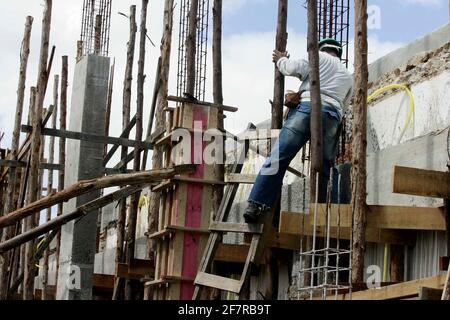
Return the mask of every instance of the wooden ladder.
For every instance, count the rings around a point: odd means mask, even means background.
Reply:
[[[252,265],[259,265],[264,251],[266,242],[271,229],[274,211],[272,210],[262,218],[263,220],[261,224],[248,224],[232,223],[226,222],[232,207],[233,202],[239,187],[239,182],[231,184],[227,184],[221,204],[215,221],[210,224],[210,233],[194,284],[195,286],[193,300],[197,300],[201,299],[202,289],[205,287],[214,288],[238,294],[240,294],[243,287],[247,280],[251,270]],[[251,234],[252,238],[242,274],[239,280],[224,277],[209,273],[213,263],[216,251],[222,239],[223,233],[238,233]],[[243,165],[243,161],[246,157],[249,149],[248,141],[245,141],[245,147],[233,168],[231,173],[237,175],[241,173]],[[250,124],[248,129],[252,129],[255,127]]]

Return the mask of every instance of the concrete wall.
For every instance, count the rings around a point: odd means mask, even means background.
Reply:
[[[392,194],[392,178],[393,166],[399,165],[432,170],[446,171],[448,162],[447,139],[450,123],[450,64],[448,50],[439,49],[450,42],[450,25],[446,25],[434,32],[380,59],[370,66],[370,81],[380,86],[392,83],[409,83],[415,102],[415,117],[403,136],[401,134],[406,122],[410,99],[404,92],[397,92],[384,97],[371,105],[369,109],[368,166],[368,204],[416,206],[424,207],[441,205],[443,201],[439,199]],[[416,245],[405,248],[405,280],[410,280],[434,276],[440,273],[438,263],[439,257],[446,255],[445,232],[418,231]],[[384,244],[368,244],[365,260],[366,266],[377,265],[382,269],[384,258]],[[424,51],[440,52],[434,55],[433,61],[428,61],[433,52],[425,54]],[[376,90],[378,86],[371,89]]]
[[[450,24],[447,24],[442,27],[427,35],[405,46],[394,51],[372,63],[369,67],[369,82],[373,82],[388,73],[397,68],[413,57],[423,52],[437,49],[450,41]]]
[[[60,265],[57,288],[57,299],[67,300],[92,299],[92,276],[94,268],[94,257],[96,250],[96,240],[98,217],[98,211],[91,213],[82,219],[64,225],[61,232],[61,244]],[[100,135],[104,134],[107,92],[110,62],[109,58],[90,55],[85,57],[76,65],[73,83],[73,90],[70,117],[69,130]],[[68,140],[66,154],[65,179],[65,185],[68,186],[80,180],[89,179],[102,176],[103,145],[86,141]],[[64,213],[70,212],[77,207],[100,196],[100,191],[96,191],[71,200],[64,204]]]

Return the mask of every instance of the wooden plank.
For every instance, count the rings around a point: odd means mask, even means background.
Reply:
[[[399,166],[395,166],[393,176],[393,192],[395,193],[437,198],[450,198],[450,172],[445,172],[426,170]]]
[[[120,138],[125,138],[129,137],[130,132],[136,123],[136,116],[134,116],[130,122],[128,124],[125,129],[120,136]],[[106,165],[113,156],[119,147],[119,145],[114,145],[110,150],[105,157],[103,161],[103,164]]]
[[[367,225],[369,228],[382,229],[418,230],[442,231],[446,231],[446,219],[442,208],[407,207],[397,206],[367,206]],[[331,205],[331,221],[332,227],[337,227],[337,218],[340,213],[340,226],[347,228],[351,227],[352,219],[351,209],[350,205]],[[325,226],[326,222],[326,204],[318,204],[318,214],[317,218],[318,226]],[[309,213],[308,218],[311,224],[313,223],[313,212]],[[297,214],[302,215],[302,213]]]
[[[114,286],[114,276],[110,275],[97,274],[93,274],[92,283],[93,288],[107,288],[112,289]]]
[[[446,276],[444,274],[428,278],[411,281],[392,285],[376,289],[371,289],[352,293],[351,300],[387,300],[398,299],[416,296],[419,294],[420,287],[424,287],[436,289],[442,289],[445,281]],[[338,300],[350,300],[349,294],[338,295]]]
[[[244,263],[245,263],[249,249],[249,245],[227,244],[223,243],[219,245],[215,254],[214,261],[219,262]]]
[[[168,96],[167,99],[169,101],[183,103],[188,103],[203,106],[211,107],[221,109],[224,111],[233,112],[237,112],[239,108],[212,103],[211,103],[199,101],[193,101],[189,99],[185,98],[172,96]]]
[[[160,192],[167,189],[172,188],[176,185],[173,181],[169,180],[165,181],[164,181],[156,186],[152,188],[152,192]]]
[[[153,239],[157,239],[178,232],[182,232],[194,234],[209,234],[210,230],[209,229],[197,228],[193,228],[181,226],[169,225],[170,226],[166,226],[161,230],[155,233],[148,236],[148,238]]]
[[[153,149],[153,145],[145,141],[141,141],[133,140],[125,138],[107,137],[100,135],[91,134],[80,132],[47,128],[42,128],[42,134],[46,136],[58,137],[63,138],[76,140],[87,141],[95,143],[109,144],[130,147],[138,148],[143,149]],[[32,126],[22,125],[22,132],[28,133],[32,132]]]
[[[210,274],[203,272],[199,272],[195,279],[195,284],[218,289],[239,294],[241,290],[241,282],[238,280],[236,280],[215,275]]]
[[[181,176],[177,176],[173,178],[170,180],[174,181],[190,183],[196,184],[215,185],[224,185],[226,184],[222,181],[209,179],[203,179],[193,178]]]
[[[261,234],[263,230],[263,225],[249,224],[234,223],[222,222],[211,222],[209,229],[209,230],[219,232],[231,232],[235,233],[256,234]]]
[[[254,184],[257,176],[256,174],[226,174],[225,177],[225,182],[229,184]]]
[[[25,161],[5,160],[0,159],[0,166],[13,167],[19,167],[23,168],[27,166],[27,162]],[[61,164],[47,163],[40,163],[39,168],[47,170],[56,171],[64,170],[64,168]]]
[[[155,280],[146,282],[144,285],[147,286],[155,286],[163,284],[166,284],[180,282],[194,283],[194,279],[190,278],[185,278],[177,276],[165,276],[160,279]]]
[[[442,289],[431,288],[425,287],[419,287],[419,300],[431,300],[435,301],[439,300],[440,302],[442,295]]]
[[[154,270],[150,260],[146,260],[132,259],[130,265],[123,263],[118,263],[116,266],[116,276],[122,278],[139,280],[143,278],[147,275],[153,274]]]
[[[309,215],[305,215],[296,213],[292,213],[282,212],[280,216],[280,221],[279,232],[280,234],[300,236],[312,236],[313,234],[312,220]],[[415,232],[407,230],[378,229],[369,227],[366,231],[366,241],[373,243],[385,243],[394,244],[411,245],[415,243]],[[350,235],[351,229],[349,228],[341,227],[339,239],[350,240]],[[324,227],[318,227],[316,231],[317,236],[322,237],[326,235],[326,231]],[[330,236],[332,239],[336,239],[338,235],[337,227],[332,227]],[[304,223],[305,227],[302,231],[302,220],[305,216],[305,221]]]
[[[116,276],[123,279],[129,279],[140,280],[143,276],[143,275],[131,273],[129,269],[129,268],[128,264],[124,263],[119,263],[117,264],[116,265]]]

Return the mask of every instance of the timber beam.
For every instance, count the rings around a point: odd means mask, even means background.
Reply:
[[[446,220],[443,208],[435,207],[417,207],[395,206],[375,206],[369,205],[367,208],[367,227],[377,229],[421,230],[438,231],[446,231]],[[331,227],[338,227],[338,216],[340,216],[340,227],[347,228],[351,228],[352,218],[351,205],[331,205]],[[318,226],[326,226],[326,204],[319,204],[317,220]],[[300,226],[299,222],[304,214],[300,213],[291,213],[283,212],[287,219],[295,219],[291,222],[297,223]],[[305,216],[311,226],[313,225],[313,213],[311,209],[310,214]],[[314,209],[314,204],[310,207]],[[296,218],[295,215],[301,216]]]
[[[294,236],[298,237],[303,236],[313,236],[314,229],[312,223],[312,219],[309,219],[310,215],[282,212],[280,218],[279,234],[285,236]],[[372,243],[384,243],[403,245],[413,245],[416,240],[416,233],[412,230],[402,230],[384,229],[368,227],[366,231],[366,241]],[[331,227],[330,233],[330,237],[334,239],[338,238],[338,232],[339,234],[339,238],[343,240],[351,240],[351,228],[347,227],[341,227],[339,233],[337,227]],[[316,229],[316,235],[319,237],[326,237],[326,230],[324,226],[318,226]],[[303,217],[306,220],[303,222]]]
[[[418,297],[423,287],[434,289],[442,289],[444,285],[446,277],[444,274],[433,277],[406,282],[405,282],[383,287],[361,291],[353,292],[350,298],[350,294],[343,294],[338,296],[337,300],[383,300],[404,299],[414,297]]]
[[[142,141],[133,140],[121,137],[119,138],[111,137],[107,137],[99,135],[63,130],[44,128],[41,133],[46,136],[50,136],[63,138],[75,140],[87,141],[96,143],[109,144],[121,146],[137,148],[144,149],[153,149],[152,144]],[[28,133],[32,133],[32,126],[22,125],[22,132]]]
[[[407,167],[395,166],[393,174],[393,191],[394,193],[437,198],[450,198],[450,172],[444,172],[411,168]]]

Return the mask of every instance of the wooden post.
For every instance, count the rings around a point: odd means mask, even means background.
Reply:
[[[30,151],[29,163],[30,171],[29,180],[27,192],[27,198],[26,202],[29,203],[37,199],[38,178],[38,172],[39,158],[40,154],[38,149],[37,154],[31,150]],[[28,272],[29,274],[30,263],[29,256],[33,253],[29,250],[33,250],[34,244],[25,244],[23,251],[23,267],[25,279]],[[35,127],[36,118],[35,113],[36,97],[37,91],[35,87],[32,87],[32,96],[31,97],[32,101],[30,121]],[[32,289],[30,294],[29,286],[28,289],[25,281],[24,281],[22,288],[23,299],[33,299],[34,287]],[[33,228],[34,224],[34,216],[30,216],[25,219],[23,231]],[[38,130],[33,130],[32,139],[35,134]],[[33,158],[36,163],[32,163],[31,161]],[[33,189],[35,195],[31,194]],[[38,140],[40,145],[40,138]],[[34,272],[33,274],[33,281],[34,279]]]
[[[310,203],[316,203],[316,179],[318,173],[319,175],[319,182],[322,176],[323,161],[322,138],[322,112],[320,88],[319,61],[317,27],[317,0],[309,0],[308,5],[308,44],[309,68],[310,72],[309,77],[310,84],[311,104],[311,162],[310,185]]]
[[[20,130],[24,101],[26,78],[27,68],[30,49],[30,40],[33,21],[33,17],[27,16],[25,24],[25,28],[20,57],[20,65],[19,78],[14,126],[11,148],[11,160],[17,160],[17,156],[19,148]],[[16,168],[12,166],[9,170],[9,174],[5,210],[6,212],[10,212],[15,209],[14,198],[16,191]],[[10,257],[12,256],[9,253],[4,255],[2,263],[0,267],[0,300],[5,300],[6,298],[8,289],[7,285],[10,270],[8,270]],[[0,239],[4,242],[12,236],[13,227],[11,227],[6,229],[2,234],[0,231]]]
[[[450,256],[450,199],[444,199],[444,214],[446,218],[446,230],[447,250],[447,255],[448,259]],[[442,297],[442,300],[450,300],[450,263],[449,263],[447,275],[446,282],[444,286]],[[449,172],[450,170],[450,163],[449,161],[448,166]],[[449,10],[450,8],[450,0],[449,2]]]
[[[146,22],[147,24],[147,16],[148,0],[142,0],[141,19],[140,33],[139,54],[138,69],[137,92],[136,128],[135,141],[142,141],[143,131],[143,125],[142,121],[143,117],[144,89],[144,85],[145,77],[144,73],[145,63],[145,50],[147,31]],[[139,192],[132,195],[131,200],[131,205],[129,213],[126,243],[126,262],[130,267],[132,259],[134,259],[137,215],[139,201],[141,193]],[[141,148],[134,148],[134,157],[133,170],[137,173],[140,169]],[[125,300],[132,300],[131,285],[131,281],[128,277],[125,282]]]
[[[214,103],[221,105],[223,104],[223,95],[222,72],[222,0],[214,0],[213,9],[213,48],[212,46],[213,54],[213,93]],[[213,206],[214,216],[217,215],[223,196],[223,186],[215,186],[213,192]],[[222,146],[224,154],[223,161],[222,163],[216,164],[216,179],[220,181],[224,181],[225,146],[225,140]],[[223,110],[219,110],[218,115],[218,125],[220,130],[224,129],[224,115]]]
[[[442,300],[448,301],[449,299],[450,301],[450,263],[449,265],[446,280],[444,287],[442,296]]]
[[[50,254],[50,250],[48,248],[44,253],[43,276],[42,300],[47,300],[49,294],[47,285],[48,283],[49,259]],[[53,102],[54,110],[52,114],[52,120],[51,127],[56,129],[56,125],[58,105],[58,94],[59,76],[55,75],[54,81],[53,96]],[[55,137],[51,136],[49,140],[49,163],[54,164],[54,157]],[[53,193],[53,170],[49,170],[48,174],[47,191],[47,197]],[[51,221],[52,207],[48,207],[46,211],[46,221]],[[45,236],[49,238],[49,233]]]
[[[168,84],[170,67],[171,47],[172,42],[173,20],[174,0],[165,0],[163,28],[163,33],[160,50],[161,52],[161,59],[160,84],[158,93],[157,104],[155,115],[155,130],[157,131],[165,127],[165,113],[164,109],[168,106],[167,98],[168,94]],[[155,233],[158,229],[158,220],[160,205],[160,192],[151,192],[148,219],[148,233],[151,234]],[[156,169],[163,167],[163,150],[161,146],[155,146],[152,157],[152,168]],[[154,253],[156,244],[154,240],[148,238],[148,253],[150,260],[154,260]],[[147,287],[144,294],[144,299],[150,300],[153,295],[151,288]]]
[[[283,121],[283,107],[284,101],[285,81],[284,77],[275,65],[275,78],[274,93],[274,97],[272,105],[272,129],[281,129]],[[286,52],[287,42],[287,24],[288,4],[288,0],[278,0],[278,17],[276,39],[276,50],[282,52]]]
[[[113,92],[114,81],[115,65],[115,59],[112,66],[111,65],[110,73],[110,77],[109,81],[108,92],[105,121],[105,137],[109,136],[110,123],[111,113],[112,102]],[[104,158],[106,157],[108,150],[108,144],[105,144],[104,151]]]
[[[196,64],[196,43],[197,27],[198,5],[198,0],[191,0],[189,14],[188,18],[189,24],[189,28],[188,33],[186,39],[186,70],[187,76],[186,93],[192,96],[195,96]]]
[[[222,13],[223,5],[222,0],[214,0],[213,9],[213,42],[212,46],[213,56],[213,102],[219,105],[223,105],[222,57]],[[224,194],[224,185],[213,186],[213,215],[212,220],[215,220],[219,212],[219,210]],[[224,181],[225,166],[224,165],[226,160],[225,149],[225,138],[222,144],[223,155],[222,162],[215,164],[214,170],[215,172],[215,179],[219,181]],[[224,113],[222,109],[218,111],[218,121],[217,121],[219,130],[224,130]],[[216,300],[220,295],[220,290],[210,290],[209,297],[212,300]],[[212,268],[214,274],[215,265],[213,264]]]
[[[134,58],[136,37],[137,28],[136,21],[136,6],[132,5],[130,8],[129,24],[130,22],[130,36],[127,48],[127,60],[124,83],[123,94],[122,125],[122,129],[125,130],[130,121],[131,93],[132,79]],[[117,236],[116,259],[116,264],[122,262],[124,249],[125,231],[125,225],[127,210],[127,199],[123,198],[120,202],[118,219],[117,222]],[[120,282],[121,280],[116,277],[113,297],[114,301],[118,298]],[[122,147],[121,152],[121,159],[124,159],[128,153],[128,147]]]
[[[354,283],[363,281],[364,271],[365,236],[366,222],[366,182],[367,128],[367,94],[368,72],[367,58],[368,53],[367,32],[367,0],[355,0],[355,70],[354,74],[355,82],[355,97],[353,106],[354,116],[353,137],[353,157],[352,180],[352,193],[353,233],[352,280]]]
[[[61,82],[60,107],[60,123],[59,121],[60,130],[66,130],[67,101],[68,73],[68,57],[63,55],[62,60]],[[55,283],[57,283],[59,270],[59,258],[60,254],[61,234],[60,229],[58,229],[57,234],[55,259],[56,259]],[[65,158],[66,139],[62,137],[59,140],[59,163],[65,167]],[[61,192],[64,188],[65,170],[60,170],[58,174],[58,192]],[[63,213],[63,203],[59,203],[57,207],[57,216],[61,216]]]
[[[404,257],[405,259],[404,252],[405,248],[401,245],[390,245],[390,282],[403,282],[405,281],[404,274]]]
[[[285,78],[278,69],[275,64],[274,75],[274,96],[272,106],[271,129],[281,129],[283,124],[283,112],[285,83]],[[288,5],[288,0],[278,0],[277,26],[275,50],[285,53],[287,45],[287,27]],[[264,266],[266,269],[266,274],[272,275],[277,274],[277,255],[272,248],[267,253],[266,257],[269,262]],[[277,294],[277,285],[274,277],[266,277],[267,281],[265,285],[266,289],[267,299],[273,299]],[[279,219],[278,215],[274,215],[273,223],[276,228]],[[275,210],[279,210],[280,202],[278,201],[273,204]],[[282,190],[275,190],[276,193]]]
[[[30,173],[31,171],[27,201],[31,203],[37,199],[37,193],[39,185],[39,175],[37,174],[39,169],[39,161],[41,142],[41,133],[42,113],[45,94],[48,77],[47,70],[50,30],[51,24],[52,0],[45,0],[44,14],[42,26],[42,32],[40,56],[38,81],[36,99],[34,109],[32,142],[31,146]],[[26,261],[24,279],[24,287],[23,296],[24,300],[32,300],[34,296],[35,260],[34,261],[35,243],[32,241],[25,246]],[[33,217],[29,219],[28,229],[30,229],[35,225]]]

